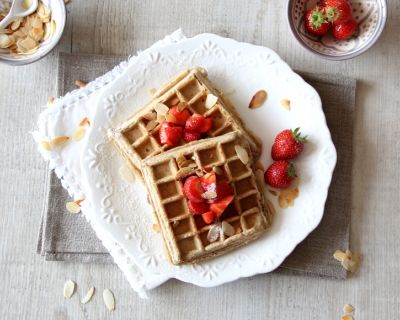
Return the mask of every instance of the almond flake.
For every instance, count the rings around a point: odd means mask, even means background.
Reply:
[[[242,163],[246,165],[248,163],[249,159],[248,153],[247,153],[246,149],[239,145],[235,145],[235,148],[234,146],[237,155]]]
[[[225,221],[223,221],[222,224],[222,229],[224,234],[229,237],[234,235],[235,234],[235,230],[233,226],[227,222]]]
[[[81,211],[81,207],[80,206],[77,202],[73,201],[71,202],[67,202],[66,204],[66,208],[68,211],[69,212],[73,214],[77,214]]]
[[[159,123],[161,123],[166,120],[166,119],[165,115],[163,115],[157,114],[156,121]]]
[[[297,187],[293,189],[286,189],[280,192],[279,199],[278,198],[279,205],[283,208],[293,207],[294,205],[294,200],[298,197],[299,193],[299,189]]]
[[[115,309],[115,299],[113,294],[111,290],[109,289],[105,289],[103,292],[103,300],[106,306],[109,311],[114,311]]]
[[[345,304],[343,308],[343,313],[344,311],[345,315],[351,314],[354,310],[354,307],[350,304]]]
[[[130,183],[134,183],[135,181],[135,177],[133,173],[127,166],[124,165],[120,167],[118,171],[120,176],[125,182]]]
[[[23,19],[22,18],[18,18],[16,19],[11,23],[10,28],[12,31],[16,31],[20,26]]]
[[[76,142],[81,140],[84,136],[86,131],[84,127],[79,126],[77,130],[73,133],[72,137],[72,141]]]
[[[157,91],[155,88],[151,88],[149,89],[148,90],[148,91],[150,95],[154,95]]]
[[[336,250],[334,254],[333,255],[333,256],[336,260],[341,262],[342,261],[346,258],[347,258],[347,256],[344,252],[340,250]]]
[[[69,139],[69,137],[67,136],[57,136],[52,139],[51,138],[50,142],[49,142],[52,149],[56,148],[61,147],[67,143]]]
[[[82,304],[85,304],[89,302],[92,298],[94,294],[95,290],[94,286],[93,288],[92,286],[88,291],[84,297],[81,301]]]
[[[67,280],[64,285],[63,292],[64,298],[68,299],[72,297],[72,296],[75,292],[75,289],[76,285],[74,281],[70,280]]]
[[[161,232],[160,231],[160,227],[159,224],[153,224],[152,227],[153,231],[157,233]]]
[[[74,82],[76,86],[80,88],[84,88],[86,85],[86,83],[81,80],[75,80],[75,82]]]
[[[153,130],[159,123],[157,121],[153,120],[149,121],[146,125],[146,130],[149,131]]]
[[[280,102],[280,103],[282,106],[283,107],[287,110],[290,111],[291,109],[290,104],[290,100],[286,99],[282,99]]]
[[[204,176],[204,172],[200,169],[197,169],[195,172],[198,177],[203,177]]]
[[[39,144],[42,149],[46,151],[52,151],[52,148],[49,142],[47,141],[41,141]]]
[[[188,104],[185,102],[179,102],[177,106],[177,111],[180,112],[181,112],[188,107]]]
[[[204,192],[202,195],[201,193],[201,197],[208,200],[215,199],[217,197],[217,193],[214,191],[206,191],[208,192]]]
[[[156,111],[158,115],[165,115],[167,114],[169,110],[168,106],[167,106],[164,104],[160,103],[156,103],[154,106],[154,110]]]
[[[205,105],[205,106],[207,109],[211,109],[217,102],[218,101],[218,97],[212,94],[208,94],[206,98]]]
[[[79,126],[83,126],[87,124],[89,127],[91,124],[87,117],[84,118],[80,121]]]
[[[354,320],[354,318],[350,315],[343,315],[341,318],[341,320]]]
[[[221,232],[222,230],[220,225],[219,224],[215,224],[210,228],[208,233],[207,236],[207,240],[211,243],[215,242],[216,241],[220,238]]]
[[[177,171],[175,177],[176,180],[180,180],[194,173],[196,171],[193,168],[185,167]]]
[[[145,113],[147,114],[143,115],[143,118],[150,121],[151,120],[155,120],[157,116],[158,115],[154,112],[148,112],[150,113]]]
[[[52,97],[48,99],[47,103],[50,104],[54,104],[54,103],[56,99],[55,97]]]
[[[222,175],[224,174],[223,170],[219,167],[215,166],[213,166],[212,169],[217,175]]]
[[[251,100],[249,104],[249,108],[251,109],[255,109],[261,107],[265,102],[268,96],[266,91],[264,90],[259,90],[259,91],[255,93]]]

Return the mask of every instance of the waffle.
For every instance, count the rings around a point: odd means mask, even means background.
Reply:
[[[187,106],[191,113],[196,113],[213,118],[213,128],[207,133],[208,137],[213,137],[222,135],[229,132],[237,131],[247,138],[254,158],[258,158],[261,152],[261,143],[245,126],[234,108],[211,84],[208,80],[206,71],[202,68],[195,68],[186,70],[154,95],[153,99],[136,113],[117,127],[109,131],[110,137],[113,141],[122,155],[129,163],[136,173],[140,173],[140,162],[147,158],[161,153],[171,148],[166,145],[162,145],[158,140],[160,123],[148,116],[151,115],[155,116],[154,112],[161,103],[169,108],[179,103],[179,102]],[[206,105],[207,94],[212,94],[218,98],[217,103],[212,107],[208,109]],[[181,140],[181,145],[186,143]]]
[[[252,158],[247,140],[238,133],[234,132],[217,137],[198,141],[175,149],[147,159],[142,162],[142,170],[144,178],[163,237],[170,260],[174,264],[192,263],[220,255],[259,237],[267,227],[271,224],[272,214],[267,203],[264,202],[263,185],[255,176]],[[207,236],[210,230],[215,224],[206,226],[200,215],[193,215],[189,210],[186,198],[183,194],[183,179],[178,178],[181,172],[193,170],[189,175],[200,169],[213,168],[234,188],[234,199],[216,223],[227,222],[234,228],[235,234],[229,237],[221,234],[219,240],[210,243]],[[250,159],[246,165],[239,159],[234,146],[239,145],[246,149]],[[183,156],[191,165],[180,169],[177,163],[182,163]]]

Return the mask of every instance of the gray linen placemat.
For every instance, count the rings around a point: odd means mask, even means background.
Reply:
[[[349,248],[349,241],[351,205],[352,148],[353,126],[353,119],[355,104],[356,80],[339,75],[321,75],[299,72],[320,94],[328,124],[338,153],[338,162],[333,177],[323,219],[317,229],[312,232],[294,251],[277,270],[278,273],[291,273],[330,277],[341,279],[346,278],[346,272],[332,257],[333,252],[338,248],[345,249]],[[112,262],[112,259],[82,215],[72,215],[66,212],[65,204],[70,198],[55,175],[52,171],[49,175],[48,202],[44,209],[38,243],[38,253],[42,254],[46,260],[59,261],[72,261],[102,263]],[[74,80],[90,81],[109,70],[125,58],[120,56],[104,56],[61,53],[59,57],[58,82],[58,95],[63,95],[69,91],[75,89]]]

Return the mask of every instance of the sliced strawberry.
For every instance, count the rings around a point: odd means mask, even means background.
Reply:
[[[201,214],[206,212],[209,211],[209,205],[205,203],[201,202],[194,202],[189,200],[188,203],[189,210],[194,214]]]
[[[201,195],[204,193],[204,189],[202,187],[201,182],[199,177],[195,176],[190,176],[190,177],[186,179],[183,188],[183,192],[186,198],[191,201],[197,203],[204,202],[204,200]]]
[[[162,144],[166,144],[171,147],[176,146],[179,142],[179,140],[182,136],[182,131],[183,131],[182,127],[177,127],[172,124],[172,123],[165,121],[161,124],[161,125],[159,133],[160,141]]]
[[[185,126],[186,129],[192,131],[201,133],[201,130],[205,124],[205,117],[199,114],[192,114],[187,120]]]
[[[202,217],[204,221],[206,224],[210,224],[214,222],[215,218],[215,214],[212,211],[208,211],[208,212],[202,214]]]
[[[195,141],[200,139],[201,133],[189,130],[188,130],[185,128],[183,132],[183,137],[184,141],[188,142]]]
[[[234,195],[230,195],[210,205],[210,210],[215,213],[216,217],[220,217],[224,211],[232,201],[234,199]]]
[[[173,116],[174,123],[178,125],[184,126],[186,122],[186,120],[190,117],[190,113],[188,109],[186,108],[180,112],[178,111],[176,106],[174,106],[170,108],[168,113]]]
[[[216,191],[216,175],[214,171],[210,171],[212,172],[209,172],[202,177],[200,178],[201,184],[204,190],[207,191]]]
[[[222,180],[217,183],[216,188],[217,197],[216,198],[211,200],[210,203],[214,203],[219,201],[224,198],[233,194],[233,189],[228,183],[226,180]]]
[[[211,130],[213,123],[213,119],[211,118],[205,118],[205,123],[203,127],[201,132],[204,133],[205,133]]]

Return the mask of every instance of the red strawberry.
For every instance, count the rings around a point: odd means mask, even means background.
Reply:
[[[183,137],[184,141],[189,142],[199,140],[201,136],[201,133],[189,130],[188,130],[185,128],[183,132]]]
[[[214,203],[217,202],[226,197],[233,194],[233,189],[228,183],[226,180],[222,180],[217,183],[216,188],[217,197],[214,199],[209,200],[206,202],[210,203]]]
[[[210,210],[217,216],[215,217],[220,217],[224,211],[232,201],[234,197],[233,195],[230,195],[210,205]]]
[[[188,203],[189,210],[194,214],[201,214],[206,212],[209,211],[209,205],[205,203],[201,202],[194,202],[189,200]]]
[[[285,160],[281,160],[276,162],[269,166],[269,167],[264,174],[264,178],[266,183],[273,187],[283,189],[288,187],[292,182],[296,176],[295,170],[293,164]]]
[[[193,202],[200,203],[200,202],[204,202],[204,200],[201,195],[204,193],[204,189],[202,188],[200,178],[199,178],[195,176],[191,176],[185,180],[183,188],[183,192],[186,198]]]
[[[344,23],[338,24],[333,27],[333,37],[337,40],[346,40],[357,34],[358,29],[358,25],[356,21],[354,19],[350,19]]]
[[[201,133],[204,133],[210,130],[212,125],[212,119],[208,119],[203,116],[199,114],[194,114],[188,118],[184,127],[188,130]]]
[[[321,5],[325,7],[334,7],[343,3],[348,2],[347,0],[321,0]]]
[[[202,214],[202,217],[204,221],[206,224],[210,224],[214,222],[215,218],[215,214],[212,211],[208,211],[208,212]]]
[[[169,109],[168,113],[173,116],[174,121],[171,121],[178,125],[184,126],[186,122],[186,120],[190,117],[190,113],[188,109],[186,108],[180,112],[178,111],[176,106],[174,106]]]
[[[307,30],[312,34],[317,36],[321,36],[325,35],[328,31],[330,26],[326,16],[325,9],[324,7],[320,6],[315,6],[315,7],[308,11],[307,12],[305,16],[305,24],[306,30]]]
[[[202,177],[200,179],[202,188],[207,191],[216,191],[216,175],[214,171],[210,171],[212,172],[209,172]]]
[[[179,142],[180,137],[181,139],[182,133],[182,127],[177,127],[172,124],[172,123],[165,121],[161,124],[159,135],[161,144],[166,144],[171,147],[176,146]]]
[[[304,145],[307,141],[307,137],[302,137],[300,132],[300,128],[296,128],[294,131],[288,129],[283,131],[276,136],[274,143],[271,150],[271,155],[274,160],[287,160],[292,159],[298,156],[302,152]]]
[[[328,21],[335,25],[343,23],[350,19],[352,19],[352,10],[351,6],[349,2],[345,1],[337,4],[333,4],[326,7],[326,14]]]

